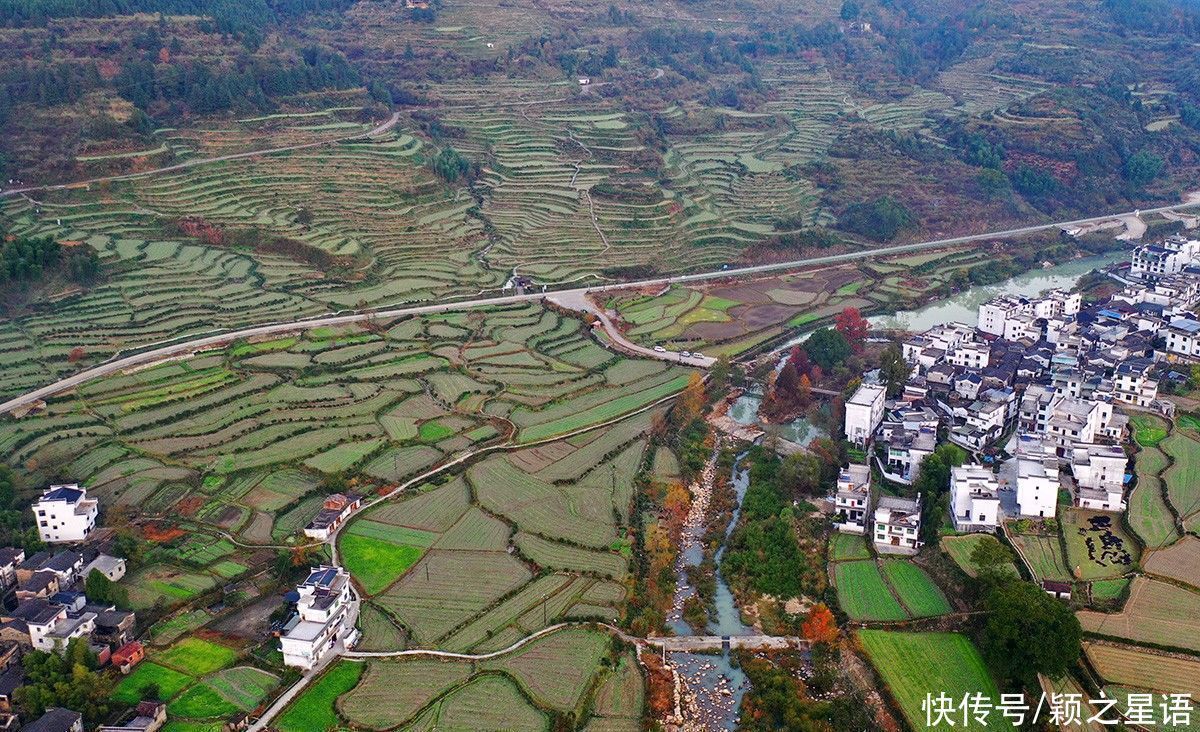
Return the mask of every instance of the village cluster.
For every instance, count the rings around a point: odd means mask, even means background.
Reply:
[[[921,547],[922,495],[906,498],[875,484],[877,475],[893,487],[916,484],[922,462],[947,441],[963,449],[971,459],[950,470],[950,519],[958,532],[993,532],[1010,519],[1051,520],[1065,496],[1077,507],[1115,514],[1126,510],[1129,467],[1124,444],[1131,409],[1171,414],[1174,403],[1159,397],[1160,383],[1189,380],[1184,366],[1200,361],[1200,320],[1191,312],[1200,302],[1200,240],[1173,237],[1135,249],[1130,264],[1107,272],[1120,288],[1104,303],[1085,305],[1082,295],[1054,289],[1038,297],[998,296],[978,306],[978,324],[946,323],[904,340],[900,351],[912,369],[905,383],[886,385],[869,373],[845,404],[845,435],[867,459],[842,469],[832,502],[838,530],[870,537],[880,553],[913,554]],[[61,653],[74,638],[85,642],[100,662],[125,674],[145,656],[136,638],[134,613],[87,595],[97,572],[108,582],[119,582],[127,571],[112,530],[97,527],[98,501],[79,485],[54,485],[31,506],[41,540],[54,549],[30,554],[15,548],[0,549],[0,731],[20,726],[11,703],[13,692],[25,682],[21,657],[28,649]],[[346,569],[321,564],[288,596],[290,611],[275,627],[284,664],[310,673],[356,643],[359,599]],[[355,493],[330,495],[303,532],[313,542],[328,542],[363,503]],[[1088,553],[1107,562],[1129,562],[1128,555],[1104,538],[1112,520],[1103,515],[1090,521],[1099,539],[1088,537]],[[54,707],[24,729],[65,732],[81,729],[80,714]],[[143,703],[120,729],[157,730],[166,721],[163,704]]]
[[[13,706],[13,693],[26,682],[21,658],[27,650],[62,652],[73,639],[85,641],[100,663],[126,673],[144,657],[144,648],[135,638],[136,614],[87,596],[83,588],[88,578],[97,572],[109,582],[117,582],[126,574],[126,560],[113,554],[114,531],[97,527],[98,502],[77,485],[57,485],[48,487],[31,507],[41,540],[53,548],[27,555],[23,549],[6,547],[0,549],[0,730],[14,730],[20,728]],[[83,728],[80,713],[62,708],[51,708],[40,718],[19,729],[41,732],[77,732]],[[117,729],[154,731],[166,721],[164,704],[149,703],[138,706],[135,717]]]
[[[920,547],[921,497],[903,498],[872,489],[872,465],[890,484],[913,485],[922,462],[944,441],[960,446],[972,459],[950,471],[950,514],[956,532],[995,531],[1004,519],[1053,519],[1061,493],[1069,494],[1075,507],[1115,513],[1127,510],[1128,460],[1122,444],[1129,421],[1121,409],[1173,413],[1174,403],[1158,397],[1163,380],[1187,381],[1186,365],[1200,360],[1200,322],[1191,311],[1200,303],[1200,241],[1175,236],[1137,248],[1128,267],[1115,267],[1107,273],[1122,287],[1104,303],[1084,306],[1081,294],[1054,290],[1035,297],[1000,295],[980,305],[976,327],[952,321],[902,341],[903,356],[912,368],[908,380],[892,389],[867,377],[845,405],[846,438],[863,449],[871,465],[850,465],[840,474],[833,505],[840,531],[870,535],[879,551],[912,554]]]
[[[145,648],[135,637],[136,614],[86,596],[86,580],[96,571],[110,582],[118,582],[126,573],[126,560],[113,554],[114,532],[97,526],[98,502],[87,495],[87,489],[74,484],[50,486],[32,506],[41,540],[55,549],[28,555],[22,549],[6,547],[0,549],[0,730],[35,730],[39,732],[79,732],[83,728],[78,712],[52,707],[40,718],[21,728],[12,703],[12,693],[26,681],[21,656],[28,650],[63,652],[73,639],[83,639],[100,664],[125,675],[144,658]],[[343,568],[319,566],[288,597],[292,610],[277,630],[285,664],[309,671],[327,661],[340,643],[351,648],[357,637],[357,603],[348,574]],[[327,541],[361,504],[361,495],[336,494],[329,497],[304,531],[306,536],[317,541]],[[164,704],[150,702],[139,705],[132,718],[120,727],[102,728],[154,732],[167,721]]]

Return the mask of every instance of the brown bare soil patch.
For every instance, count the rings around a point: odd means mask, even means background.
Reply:
[[[693,325],[684,334],[686,338],[693,338],[708,342],[718,342],[732,339],[746,334],[748,330],[740,323],[735,321],[723,323],[707,322]]]
[[[146,524],[141,527],[141,533],[146,540],[157,543],[165,543],[184,536],[185,532],[180,528],[155,522]]]
[[[175,508],[180,515],[188,517],[194,516],[197,511],[206,503],[206,497],[201,495],[188,496],[182,499],[175,504]]]
[[[785,322],[798,313],[796,308],[784,305],[770,304],[772,305],[756,305],[744,308],[731,308],[731,315],[743,322],[751,329],[755,330]]]
[[[1152,552],[1147,559],[1145,566],[1147,572],[1176,580],[1200,589],[1200,538],[1188,535],[1167,549]]]

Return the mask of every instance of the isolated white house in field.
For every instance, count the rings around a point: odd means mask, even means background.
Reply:
[[[88,537],[94,528],[98,513],[98,503],[96,499],[88,499],[86,490],[74,484],[51,486],[46,489],[40,499],[31,506],[33,511],[41,539],[48,543],[81,542]]]
[[[886,390],[882,385],[861,384],[845,405],[845,432],[848,440],[860,446],[868,443],[883,419]]]
[[[307,671],[314,668],[342,642],[351,647],[357,638],[355,605],[352,601],[352,591],[349,574],[340,567],[319,566],[311,570],[307,579],[297,587],[297,613],[285,627],[280,639],[285,665],[294,666]]]
[[[304,530],[305,536],[325,542],[353,513],[361,504],[362,496],[352,493],[329,495],[324,502],[322,508]]]

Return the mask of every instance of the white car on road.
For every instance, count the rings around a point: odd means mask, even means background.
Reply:
[[[652,349],[658,353],[665,353],[666,349],[662,346],[656,346]]]

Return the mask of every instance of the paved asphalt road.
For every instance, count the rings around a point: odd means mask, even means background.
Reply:
[[[435,304],[319,317],[289,322],[266,324],[156,347],[104,363],[0,404],[0,415],[100,377],[180,356],[240,339],[283,334],[312,328],[343,325],[375,319],[385,319],[455,310],[462,310],[541,300],[553,295],[555,300],[577,304],[582,308],[588,293],[753,275],[802,267],[835,264],[999,238],[1010,238],[1050,230],[1104,221],[1131,215],[1135,212],[1119,212],[1075,220],[1034,225],[1012,229],[974,234],[791,261],[726,269],[718,271],[593,286],[551,292],[445,301]],[[621,344],[647,356],[704,366],[702,362],[685,361],[676,354],[662,354],[634,345],[621,337]],[[1198,205],[1197,201],[1141,210],[1141,214],[1160,213]],[[616,331],[606,316],[601,319],[609,333]],[[595,308],[587,307],[588,311],[602,315]]]

